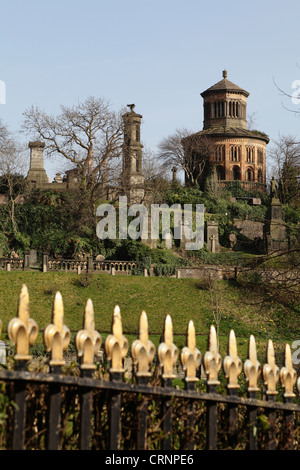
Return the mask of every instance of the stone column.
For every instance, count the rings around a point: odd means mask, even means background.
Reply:
[[[24,271],[28,271],[30,267],[30,253],[31,252],[27,251],[25,252],[24,253],[24,265],[23,267]]]
[[[43,252],[43,272],[47,272],[48,270],[49,253],[47,252]]]

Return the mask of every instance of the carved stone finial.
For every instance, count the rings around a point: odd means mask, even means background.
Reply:
[[[267,395],[277,395],[276,387],[279,380],[279,367],[276,365],[274,348],[272,340],[268,340],[267,357],[267,363],[263,367],[263,376],[265,385],[267,385]]]
[[[148,334],[148,321],[147,316],[145,311],[142,311],[139,322],[139,339],[133,341],[131,349],[132,356],[133,360],[133,364],[137,366],[136,377],[147,377],[151,375],[149,371],[149,367],[150,367],[155,354],[155,348],[153,344],[149,339]]]
[[[53,323],[47,326],[44,332],[44,341],[48,352],[51,351],[51,355],[50,366],[61,366],[65,364],[63,357],[63,353],[67,348],[69,344],[70,340],[70,330],[64,324],[64,310],[62,297],[60,292],[57,292],[54,299],[52,319]]]
[[[257,360],[257,356],[255,339],[253,335],[250,336],[248,351],[248,358],[244,364],[244,370],[248,383],[248,391],[255,392],[260,391],[257,384],[261,371],[261,365]]]
[[[283,387],[285,390],[284,397],[294,397],[295,395],[293,389],[296,383],[297,379],[297,374],[294,368],[293,367],[291,349],[289,345],[290,344],[286,344],[285,349],[285,367],[281,368],[280,373],[280,377],[281,383]]]
[[[173,374],[173,369],[176,363],[178,355],[178,350],[176,346],[173,342],[173,328],[171,316],[167,315],[165,319],[164,330],[164,342],[159,345],[158,350],[158,354],[159,360],[163,370],[162,379],[169,379],[177,377]]]
[[[112,334],[107,336],[105,343],[105,349],[107,357],[111,362],[110,373],[124,373],[123,360],[125,359],[128,349],[128,342],[127,337],[123,336],[122,329],[122,323],[120,309],[118,305],[114,309],[112,325]]]
[[[208,351],[205,353],[203,361],[204,363],[205,372],[208,377],[207,385],[217,385],[220,383],[218,379],[218,375],[222,365],[222,361],[221,356],[219,353],[218,346],[217,336],[215,327],[212,324],[210,328],[209,339],[209,344]]]
[[[78,332],[76,336],[76,347],[78,354],[78,356],[82,358],[81,369],[95,369],[94,358],[100,350],[101,344],[101,336],[99,332],[95,330],[94,313],[93,304],[91,300],[92,299],[88,299],[85,307],[83,329]]]
[[[194,382],[199,380],[196,376],[196,373],[200,366],[201,362],[201,355],[200,351],[196,347],[196,334],[194,324],[191,320],[188,325],[187,336],[187,345],[182,349],[181,354],[181,362],[183,369],[185,372],[185,378],[186,382]]]
[[[29,296],[27,286],[23,283],[20,294],[19,298],[18,311],[18,317],[11,320],[8,325],[8,335],[10,339],[16,346],[16,351],[15,360],[29,360],[32,358],[29,354],[29,346],[33,346],[38,334],[38,327],[35,321],[29,317]]]
[[[135,104],[129,104],[127,105],[130,109],[132,113],[135,107]]]
[[[226,79],[227,77],[227,70],[223,70],[223,78]]]
[[[223,361],[223,366],[225,373],[225,375],[228,380],[228,389],[237,389],[241,386],[238,385],[238,378],[242,370],[242,363],[241,359],[237,356],[237,347],[235,334],[232,329],[229,336],[228,351],[228,356],[225,357]]]

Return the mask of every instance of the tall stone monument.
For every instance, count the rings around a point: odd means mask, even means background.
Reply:
[[[49,183],[49,180],[46,173],[44,166],[44,159],[43,154],[45,143],[38,141],[33,142],[29,142],[28,146],[30,149],[30,168],[27,176],[27,180],[37,188],[41,188]]]
[[[270,187],[271,203],[268,211],[266,225],[265,223],[264,230],[265,250],[268,254],[276,251],[284,251],[288,250],[289,246],[289,239],[286,233],[286,228],[285,223],[282,216],[282,207],[278,195],[278,190],[274,175],[270,183]]]
[[[143,201],[145,193],[144,188],[144,178],[142,170],[142,152],[143,146],[140,140],[140,130],[142,115],[138,114],[134,111],[135,105],[131,104],[128,106],[131,110],[123,115],[124,129],[123,158],[123,166],[121,179],[123,188],[130,204],[136,203],[140,203]]]

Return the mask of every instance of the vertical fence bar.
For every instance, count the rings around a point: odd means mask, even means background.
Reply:
[[[198,380],[197,376],[197,372],[201,364],[201,353],[196,346],[196,333],[193,321],[189,321],[187,329],[186,346],[182,349],[180,358],[183,369],[185,372],[185,390],[195,391],[195,384]],[[189,400],[187,408],[186,429],[186,440],[187,442],[185,448],[189,450],[194,450],[194,437],[196,421],[195,416],[195,400]]]
[[[229,404],[228,407],[228,441],[231,449],[235,449],[238,443],[238,405],[236,404]],[[236,389],[229,389],[229,395],[232,396],[237,396],[238,390]]]
[[[285,450],[293,450],[294,444],[294,438],[293,434],[294,428],[294,415],[293,411],[284,411],[284,432]],[[293,403],[293,398],[291,397],[286,397],[284,401],[288,404],[289,403]]]
[[[217,387],[219,383],[218,376],[220,370],[222,366],[222,360],[219,351],[218,341],[215,327],[211,324],[208,343],[208,350],[205,354],[203,360],[206,376],[207,374],[207,392],[211,394],[217,394]],[[207,420],[206,424],[207,430],[206,445],[208,450],[217,450],[217,415],[218,411],[217,402],[210,399],[207,403]]]
[[[259,391],[258,384],[258,379],[261,373],[261,366],[257,359],[257,355],[255,339],[251,334],[248,347],[248,359],[244,362],[244,369],[245,373],[248,383],[248,394],[249,398],[256,399]],[[249,442],[248,446],[250,450],[257,450],[257,440],[255,423],[257,415],[257,408],[254,406],[248,406],[248,415],[249,437]]]
[[[235,334],[233,330],[230,331],[228,346],[228,355],[224,359],[223,364],[225,375],[228,380],[227,388],[229,396],[237,396],[237,392],[240,387],[238,383],[238,378],[242,370],[242,362],[237,353],[237,347]],[[229,404],[228,409],[228,438],[229,444],[231,448],[235,448],[237,444],[238,430],[238,406],[235,404]]]
[[[276,411],[271,409],[270,408],[267,412],[267,417],[269,422],[268,439],[268,449],[271,450],[276,450],[277,445],[276,444],[276,431],[275,427],[276,415]],[[270,402],[274,402],[275,400],[275,395],[269,395],[268,397],[268,401]]]
[[[217,450],[217,411],[218,413],[217,404],[215,401],[209,400],[207,403],[207,450]],[[207,385],[207,393],[217,393],[217,385]]]
[[[177,360],[178,354],[178,350],[176,346],[173,342],[173,326],[171,316],[167,315],[165,318],[163,334],[163,342],[159,344],[158,353],[159,360],[162,367],[162,372],[161,377],[163,388],[172,388],[172,381],[176,376],[173,370]],[[163,397],[162,402],[162,416],[163,438],[161,442],[161,446],[162,450],[167,450],[171,449],[172,437],[171,431],[172,431],[172,397]]]
[[[162,403],[162,418],[163,416],[162,427],[163,437],[161,442],[161,446],[162,450],[171,450],[172,446],[172,398],[168,396],[163,398]],[[168,388],[172,388],[172,379],[168,378],[163,379],[163,387]]]
[[[139,321],[139,338],[132,343],[131,352],[134,366],[136,367],[135,374],[138,385],[148,385],[148,381],[151,376],[150,368],[155,354],[155,348],[153,344],[149,339],[148,330],[148,319],[145,311],[142,311]],[[147,404],[148,400],[143,397],[138,409],[137,430],[137,450],[143,450],[147,448],[147,436],[148,408]]]
[[[61,372],[61,366],[52,366],[50,372],[53,376],[54,381],[49,386],[48,411],[48,418],[47,441],[47,450],[58,450],[59,448],[61,427],[61,403],[62,399],[61,394],[61,386],[55,382],[55,375],[60,374]]]
[[[137,450],[146,450],[147,446],[147,424],[148,420],[147,401],[143,396],[142,401],[138,409],[137,424]],[[148,385],[148,377],[137,377],[137,385]]]
[[[115,306],[112,322],[112,334],[107,336],[105,343],[105,349],[107,357],[110,362],[110,367],[109,372],[111,381],[116,382],[121,381],[124,373],[124,365],[123,363],[128,350],[128,341],[122,332],[122,320],[119,306]],[[109,442],[110,450],[117,450],[120,448],[121,436],[121,392],[117,391],[112,391],[110,395],[109,411],[110,431]]]
[[[57,450],[59,449],[61,426],[61,405],[62,401],[61,390],[61,386],[55,382],[55,376],[62,373],[62,367],[65,363],[63,356],[63,352],[67,349],[70,341],[70,331],[64,324],[64,310],[62,297],[60,292],[56,292],[53,305],[52,319],[53,323],[48,325],[44,331],[44,341],[47,352],[51,351],[50,369],[50,373],[53,374],[53,382],[49,386],[49,401],[47,442],[48,450]]]
[[[12,444],[13,450],[24,450],[25,434],[26,408],[26,382],[22,380],[16,380],[14,383],[14,401],[15,405],[14,412],[13,442]],[[22,371],[26,370],[27,361],[16,361],[15,371]]]
[[[249,450],[257,450],[257,437],[256,428],[255,424],[257,416],[257,407],[253,406],[249,406],[248,409],[248,415],[249,435]],[[257,392],[255,391],[249,391],[249,398],[257,399]]]
[[[93,372],[96,368],[94,364],[94,358],[99,352],[102,342],[100,333],[95,330],[94,311],[92,300],[88,299],[85,306],[83,322],[83,329],[77,332],[75,343],[80,362],[81,377],[86,378],[92,378]],[[86,389],[84,388],[79,388],[80,398],[80,427],[79,444],[80,450],[90,450],[92,414],[92,407],[93,393],[91,388]]]
[[[185,449],[186,450],[194,450],[194,437],[196,421],[195,414],[195,402],[194,400],[190,400],[188,404],[188,415],[186,421],[186,439],[187,443]],[[194,391],[195,389],[195,382],[186,382],[186,386],[185,387],[187,391]]]
[[[109,424],[110,422],[109,431],[109,450],[120,450],[121,434],[121,393],[117,391],[112,391],[110,395],[109,414]],[[122,373],[110,373],[110,379],[112,382],[121,381]]]
[[[85,388],[80,390],[80,417],[79,446],[80,450],[89,450],[91,443],[91,437],[92,415],[92,402],[93,396],[92,391],[89,387],[88,389]],[[91,378],[93,374],[93,369],[81,370],[81,376],[84,378]]]

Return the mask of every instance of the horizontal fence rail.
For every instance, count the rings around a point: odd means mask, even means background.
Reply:
[[[77,332],[75,340],[77,363],[66,367],[65,354],[71,339],[70,329],[64,324],[64,311],[62,295],[57,291],[53,304],[52,321],[43,331],[43,340],[49,357],[46,363],[34,369],[30,348],[35,344],[40,329],[29,313],[29,296],[27,287],[23,284],[19,298],[18,315],[9,322],[7,332],[14,347],[13,366],[3,365],[0,369],[1,396],[0,407],[0,446],[4,449],[43,449],[47,450],[72,449],[116,450],[123,449],[180,450],[207,449],[299,449],[300,380],[293,366],[290,345],[285,345],[285,364],[281,368],[277,365],[272,340],[267,345],[266,363],[262,366],[258,360],[254,335],[249,338],[248,357],[243,364],[238,354],[234,330],[229,333],[227,357],[221,358],[215,327],[211,326],[208,337],[208,349],[203,355],[196,345],[196,331],[193,321],[188,321],[185,346],[179,351],[173,341],[173,327],[171,315],[166,316],[160,344],[155,348],[148,335],[148,320],[145,311],[140,314],[138,338],[130,345],[123,332],[120,308],[116,305],[112,318],[112,328],[103,345],[106,363],[97,362],[102,345],[101,333],[95,329],[93,302],[87,299],[83,317],[83,328]],[[130,351],[133,366],[130,379],[125,377],[124,361]],[[182,368],[183,389],[178,388],[178,363]],[[246,382],[245,391],[240,383],[243,375]],[[204,379],[199,369],[204,369]]]

